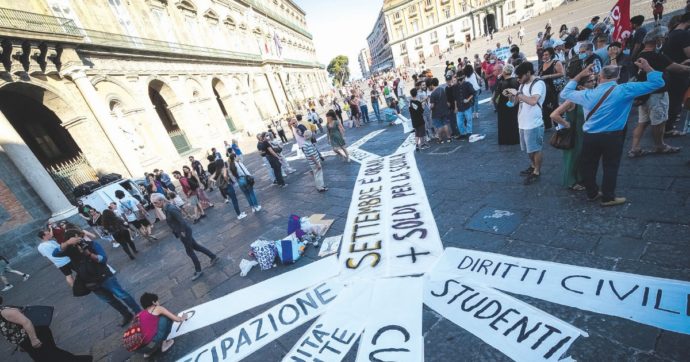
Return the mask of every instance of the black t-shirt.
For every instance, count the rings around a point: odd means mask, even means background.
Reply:
[[[665,55],[657,53],[654,51],[643,51],[639,53],[639,57],[645,59],[654,70],[660,71],[664,72],[667,67],[674,62]],[[637,81],[647,81],[647,74],[644,70],[639,70],[637,77]],[[666,87],[665,86],[654,92],[655,93],[662,93],[666,91]],[[664,73],[664,78],[668,77],[666,73]]]
[[[465,104],[464,100],[468,98],[474,94],[474,89],[469,82],[465,81],[465,82],[455,84],[453,87],[453,91],[454,101],[457,105],[458,109],[457,110],[461,112],[471,108],[473,102],[471,101]]]
[[[417,100],[411,100],[410,103],[409,108],[412,124],[414,128],[424,127],[424,123],[423,112],[424,112],[422,103]]]
[[[261,156],[264,157],[266,156],[266,142],[262,141],[259,141],[257,144],[257,149],[260,153]]]
[[[685,48],[690,46],[690,30],[675,29],[668,34],[667,39],[663,47],[662,52],[669,58],[673,61],[680,64],[684,62],[687,58],[684,51]]]
[[[640,27],[634,31],[632,38],[626,43],[626,47],[627,47],[632,50],[633,49],[635,44],[639,44],[642,46],[644,45],[643,40],[647,33],[647,29],[643,27]]]

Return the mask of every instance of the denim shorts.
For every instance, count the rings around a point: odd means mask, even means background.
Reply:
[[[520,142],[521,150],[525,151],[528,153],[532,153],[541,151],[542,149],[544,137],[544,125],[535,128],[529,129],[519,129]]]
[[[433,119],[433,125],[436,129],[449,125],[449,121],[447,117],[442,117],[444,118],[437,119]]]

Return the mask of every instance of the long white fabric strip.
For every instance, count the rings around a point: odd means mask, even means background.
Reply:
[[[690,283],[681,281],[590,268],[507,256],[498,254],[454,248],[447,248],[430,275],[431,279],[461,278],[465,280],[487,285],[500,290],[524,295],[568,306],[599,313],[621,317],[667,330],[681,333],[690,334]]]
[[[587,333],[559,319],[514,298],[490,288],[475,284],[463,279],[446,279],[433,281],[427,280],[424,293],[424,303],[447,319],[471,333],[516,361],[559,361],[570,346],[580,335],[587,337]]]
[[[409,361],[424,362],[424,339],[422,331],[423,291],[423,277],[403,277],[398,278],[380,279],[375,281],[372,301],[368,308],[369,313],[362,336],[359,342],[357,357],[357,362],[382,361]]]
[[[263,304],[280,298],[320,283],[338,274],[338,268],[335,256],[331,256],[279,275],[262,282],[188,309],[182,312],[191,315],[190,319],[182,323],[174,323],[172,330],[168,338],[171,339],[187,333],[223,320]]]
[[[274,306],[265,312],[252,319],[247,321],[225,333],[211,342],[186,355],[177,361],[184,362],[222,362],[238,361],[253,353],[288,332],[320,315],[329,308],[344,285],[336,280],[331,280],[305,290]]]
[[[369,308],[373,291],[373,281],[359,281],[345,287],[339,294],[337,298],[326,312],[313,323],[300,339],[284,357],[282,362],[304,362],[309,361],[338,362],[342,360],[357,340],[363,329],[368,316],[364,311]]]

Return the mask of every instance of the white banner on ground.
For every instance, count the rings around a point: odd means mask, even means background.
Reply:
[[[414,131],[411,120],[403,116],[402,114],[397,114],[398,119],[402,121],[403,129],[403,133],[406,134],[410,133]]]
[[[181,362],[222,362],[238,361],[297,327],[320,315],[329,308],[344,285],[336,280],[331,280],[305,290],[276,305],[265,312],[225,333],[211,342],[197,349],[177,361]]]
[[[182,312],[191,315],[190,319],[181,323],[174,323],[172,330],[168,338],[171,339],[192,331],[202,328],[258,306],[315,285],[338,274],[338,267],[335,256],[331,256],[284,273],[252,286],[236,291],[186,310]]]
[[[368,307],[368,318],[358,348],[357,361],[411,361],[424,362],[424,339],[422,330],[423,292],[424,279],[420,277],[395,278],[379,279],[374,282],[374,290],[371,304]]]
[[[361,167],[353,192],[339,257],[341,268],[341,275],[346,278],[352,277],[373,278],[422,274],[427,271],[441,254],[443,249],[435,222],[428,202],[423,184],[412,153],[403,153],[367,160]]]
[[[405,152],[409,152],[414,150],[416,146],[416,141],[414,133],[410,134],[408,134],[408,135],[403,142],[397,149],[394,153],[396,154]]]
[[[356,149],[354,148],[358,148],[361,146],[365,143],[382,133],[387,129],[378,129],[380,130],[373,131],[369,133],[363,137],[354,142],[349,146],[348,145],[348,150],[351,148]]]
[[[370,304],[373,291],[373,281],[360,280],[356,283],[351,284],[342,289],[335,300],[324,314],[315,321],[283,359],[284,362],[307,361],[337,362],[342,360],[356,341],[363,329],[366,321],[370,316],[367,312]]]
[[[430,278],[437,280],[448,278],[461,278],[488,285],[494,288],[589,311],[626,318],[637,322],[680,333],[690,334],[690,282],[680,281],[576,266],[543,261],[512,257],[498,254],[453,248],[448,248],[430,274]]]
[[[469,283],[464,279],[449,279],[433,281],[426,279],[424,295],[424,303],[447,319],[471,333],[516,361],[559,361],[570,346],[579,336],[588,336],[586,332],[512,297],[490,288]]]
[[[350,159],[361,164],[370,159],[378,158],[379,156],[376,155],[367,151],[362,150],[358,148],[348,148],[348,152]]]

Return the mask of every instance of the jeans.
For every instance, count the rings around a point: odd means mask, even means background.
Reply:
[[[458,111],[456,117],[457,125],[460,135],[472,134],[473,125],[472,108],[469,108],[463,111]]]
[[[278,185],[285,185],[285,182],[282,175],[281,163],[279,159],[272,156],[266,156],[271,168],[272,168],[275,179]]]
[[[119,284],[115,276],[110,276],[101,283],[99,288],[93,291],[97,296],[119,312],[124,317],[131,317],[132,312],[137,313],[142,310],[130,294],[125,291]]]
[[[247,199],[250,206],[255,207],[259,206],[259,204],[256,196],[252,186],[247,183],[247,180],[245,176],[240,176],[238,182],[240,190],[242,191]]]
[[[363,105],[361,106],[360,106],[362,117],[362,121],[366,123],[370,122],[369,115],[368,107],[367,105]]]
[[[284,130],[278,130],[278,135],[283,143],[287,143],[288,141],[288,140],[285,134]]]
[[[157,332],[152,341],[156,343],[164,341],[170,333],[173,325],[173,321],[167,317],[160,315],[158,322]]]
[[[372,106],[376,117],[377,121],[382,121],[381,117],[380,116],[380,112],[379,103],[377,102],[372,102]]]
[[[229,183],[225,191],[232,203],[234,209],[237,215],[239,216],[241,212],[239,208],[238,200],[234,189],[234,185],[231,183]]]
[[[188,228],[184,233],[186,234],[180,237],[180,241],[184,244],[186,254],[191,258],[196,272],[200,272],[201,268],[200,263],[194,251],[198,251],[208,256],[212,260],[217,256],[211,252],[211,251],[200,245],[196,241],[193,237],[191,228]]]
[[[481,93],[481,89],[476,91],[475,92],[473,97],[472,108],[472,112],[474,113],[478,113],[479,111],[479,100],[478,98]]]
[[[581,173],[583,178],[583,183],[586,188],[588,197],[595,198],[599,190],[596,180],[596,176],[599,165],[599,160],[602,159],[602,165],[603,173],[601,190],[603,195],[601,200],[604,202],[615,200],[615,191],[618,173],[623,147],[625,136],[625,131],[620,131],[597,133],[584,133],[583,138],[582,150],[580,160]]]

